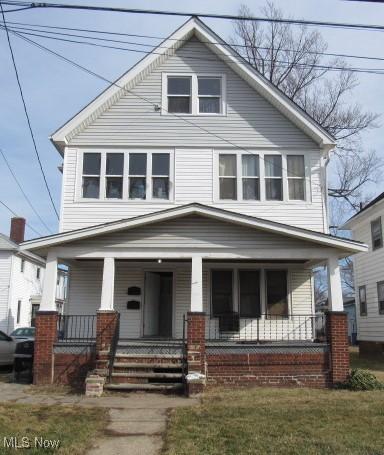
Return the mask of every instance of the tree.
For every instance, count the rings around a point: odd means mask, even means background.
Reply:
[[[351,102],[351,95],[358,82],[356,77],[344,60],[339,58],[330,59],[323,55],[327,48],[327,44],[320,33],[303,25],[294,27],[288,24],[253,20],[234,20],[234,37],[230,40],[239,46],[237,51],[271,82],[302,108],[323,127],[336,138],[337,145],[332,157],[332,164],[335,171],[329,186],[329,195],[346,203],[350,209],[358,210],[364,189],[368,183],[377,181],[383,163],[375,152],[366,150],[362,147],[361,132],[377,126],[378,115],[364,110],[358,104]],[[273,19],[284,18],[283,12],[268,1],[261,11],[263,16]],[[245,17],[253,16],[250,9],[244,5],[239,8],[239,15]],[[338,67],[340,71],[335,71],[330,67]]]

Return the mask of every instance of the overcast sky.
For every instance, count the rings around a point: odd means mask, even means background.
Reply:
[[[15,37],[11,37],[33,128],[48,180],[57,208],[60,204],[61,175],[57,168],[61,163],[61,157],[49,140],[49,135],[77,112],[107,86],[103,82],[86,74]],[[4,31],[0,31],[0,145],[27,193],[45,221],[53,232],[57,232],[57,220],[51,206],[34,153],[19,94]],[[182,17],[175,17],[61,10],[38,9],[7,14],[7,20],[12,21],[121,32],[133,34],[167,36],[187,19]],[[323,21],[353,22],[384,25],[384,4],[364,3],[339,0],[276,0],[275,4],[284,8],[286,16]],[[110,79],[115,79],[132,66],[143,55],[121,51],[70,44],[49,40],[40,40],[44,44]],[[384,58],[383,32],[322,28],[321,31],[329,45],[328,52],[345,53]],[[94,0],[89,2],[72,0],[72,4],[92,4],[138,8],[153,8],[180,11],[207,13],[236,14],[241,1],[231,0],[210,1],[196,0],[190,2],[181,0],[100,1]],[[25,201],[5,165],[4,161],[0,156],[0,199],[7,204],[18,214],[26,217],[30,224],[44,236],[48,233]],[[354,92],[354,99],[368,110],[382,114],[384,109],[384,75],[360,74],[359,79],[360,84]],[[384,159],[384,125],[364,135],[365,147],[376,150]],[[227,20],[204,20],[211,27],[225,39],[232,34],[232,24]],[[5,208],[0,207],[0,232],[8,234],[10,214]],[[351,65],[384,68],[384,62],[351,60]],[[242,1],[256,13],[264,0]],[[382,181],[377,187],[369,189],[372,196],[384,190]],[[35,233],[28,229],[27,237],[36,237]]]

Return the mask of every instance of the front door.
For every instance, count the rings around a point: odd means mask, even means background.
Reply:
[[[143,323],[143,336],[149,336],[172,337],[172,321],[173,281],[173,274],[170,272],[145,272],[145,293],[144,300]]]

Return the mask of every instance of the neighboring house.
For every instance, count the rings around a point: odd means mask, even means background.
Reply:
[[[344,300],[344,310],[347,314],[348,322],[348,333],[349,341],[351,345],[355,345],[357,340],[357,327],[356,308],[355,297],[345,297]]]
[[[354,274],[357,305],[357,314],[358,338],[361,354],[384,354],[384,259],[383,236],[384,210],[384,191],[364,207],[356,214],[346,222],[343,228],[352,230],[352,238],[360,240],[369,245],[368,252],[358,254],[353,258],[354,268]]]
[[[140,358],[144,373],[133,372],[111,359],[109,388],[152,388],[173,386],[171,379],[188,370],[187,381],[194,379],[215,383],[302,384],[324,386],[344,379],[348,373],[347,326],[343,308],[338,259],[366,250],[363,244],[328,234],[326,175],[326,164],[335,141],[327,132],[255,70],[199,19],[194,17],[52,135],[52,140],[64,160],[60,226],[59,234],[24,242],[22,249],[48,258],[39,320],[51,329],[51,340],[44,331],[35,360],[35,382],[68,381],[84,370],[80,356],[69,378],[63,374],[65,362],[73,361],[73,346],[67,350],[65,342],[95,343],[99,360],[105,367],[106,355],[133,362]],[[327,336],[316,333],[312,268],[323,263],[328,265],[330,310]],[[55,285],[58,263],[70,265],[70,284],[65,318],[60,318],[60,342],[56,342]],[[168,377],[163,369],[172,367]]]
[[[19,244],[24,240],[25,220],[22,218],[12,218],[11,223],[10,238],[0,233],[0,330],[9,333],[18,327],[33,325],[36,313],[39,309],[45,270],[45,260],[39,256],[26,251],[21,251]],[[59,270],[57,279],[59,283],[56,304],[56,309],[61,312],[65,298],[66,272]]]

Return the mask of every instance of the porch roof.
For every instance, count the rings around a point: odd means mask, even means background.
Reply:
[[[226,210],[197,203],[189,204],[148,214],[69,231],[35,239],[24,242],[19,246],[21,250],[35,251],[39,254],[46,255],[50,248],[58,246],[64,246],[69,243],[102,235],[140,227],[169,220],[180,218],[191,215],[197,215],[262,231],[274,233],[308,242],[312,242],[318,245],[330,248],[335,248],[340,256],[345,256],[356,253],[367,251],[368,247],[363,243],[348,239],[284,224],[260,218],[233,212]]]

